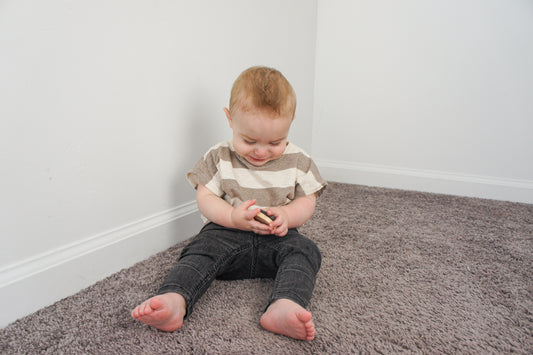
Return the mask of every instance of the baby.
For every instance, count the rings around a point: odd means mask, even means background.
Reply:
[[[192,311],[195,304],[215,279],[231,280],[257,278],[274,278],[273,290],[265,311],[260,320],[262,327],[269,331],[302,340],[313,340],[316,334],[312,315],[306,308],[311,298],[321,261],[321,254],[314,242],[299,233],[296,229],[310,219],[314,211],[317,197],[326,186],[311,158],[302,150],[288,141],[289,129],[295,116],[296,98],[293,88],[279,71],[265,67],[253,67],[244,71],[236,80],[232,88],[229,109],[223,109],[233,133],[232,140],[215,145],[199,160],[187,175],[187,179],[196,190],[197,205],[206,224],[183,250],[175,267],[167,276],[157,294],[132,310],[132,317],[161,330],[170,332],[179,329]],[[263,209],[272,221],[261,222],[255,219]]]

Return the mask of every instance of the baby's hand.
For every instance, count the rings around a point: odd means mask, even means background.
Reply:
[[[268,225],[271,229],[271,234],[282,237],[286,235],[288,231],[288,216],[283,208],[277,207],[273,207],[267,210],[267,214],[276,218]]]
[[[264,224],[269,225],[275,218],[276,217],[272,215],[268,215],[268,212],[263,210],[260,210],[260,212],[254,216],[254,219]]]
[[[252,231],[255,233],[264,235],[271,234],[272,229],[267,225],[260,223],[253,218],[260,212],[260,209],[258,208],[251,210],[248,209],[255,204],[257,200],[253,200],[249,200],[244,202],[240,205],[233,208],[231,215],[231,219],[233,224],[235,228],[242,230],[248,231]]]

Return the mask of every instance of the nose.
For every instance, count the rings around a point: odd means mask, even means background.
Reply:
[[[268,155],[268,149],[265,147],[261,147],[263,146],[256,148],[254,152],[257,158],[262,158]]]

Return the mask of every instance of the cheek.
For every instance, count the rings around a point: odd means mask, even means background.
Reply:
[[[285,147],[280,145],[281,146],[278,146],[274,147],[271,151],[274,156],[278,157],[282,155],[285,149]]]
[[[244,155],[248,153],[250,150],[248,145],[240,141],[234,140],[233,144],[235,149],[240,155]]]

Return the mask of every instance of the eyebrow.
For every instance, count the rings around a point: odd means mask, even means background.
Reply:
[[[257,139],[253,138],[250,137],[244,134],[240,134],[240,136],[246,140],[251,141],[257,141]],[[280,138],[275,140],[273,140],[269,143],[274,143],[279,142],[287,138],[284,136]]]
[[[240,136],[246,140],[252,141],[256,141],[256,139],[255,139],[243,134],[240,134]]]

